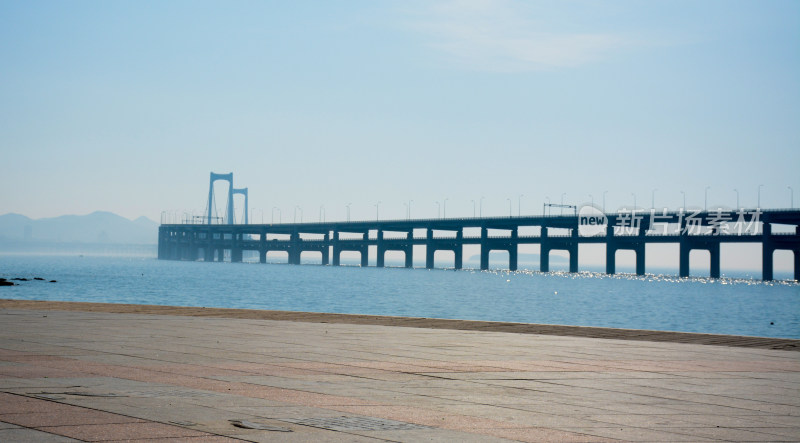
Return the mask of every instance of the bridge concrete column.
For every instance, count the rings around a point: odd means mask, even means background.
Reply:
[[[615,267],[616,247],[616,243],[612,239],[608,239],[606,245],[606,273],[611,275],[615,274]]]
[[[290,247],[288,253],[288,260],[289,264],[293,264],[298,265],[301,263],[301,257],[302,249],[300,237],[298,231],[293,231],[290,236]]]
[[[773,257],[775,249],[774,245],[771,239],[771,224],[764,221],[762,229],[762,280],[766,281],[773,280],[774,275],[773,272]]]
[[[231,262],[234,263],[239,263],[243,261],[243,251],[240,247],[236,247],[231,249]]]
[[[511,238],[508,253],[509,251],[509,271],[517,271],[518,267],[518,248],[519,243],[518,240],[518,228],[514,228],[511,233]]]
[[[546,226],[542,226],[540,235],[541,239],[540,248],[540,272],[549,272],[549,259],[550,247],[548,239],[547,240],[548,229]]]
[[[159,227],[158,246],[157,258],[160,260],[162,259],[166,259],[166,251],[167,239],[166,230],[163,226]]]
[[[361,258],[361,267],[368,267],[369,259],[369,247],[370,246],[366,245],[360,248]],[[365,240],[368,234],[364,234]]]
[[[266,256],[267,252],[266,245],[266,231],[262,231],[260,234],[259,241],[259,262],[263,264],[266,263]]]
[[[383,230],[379,229],[377,231],[377,244],[376,249],[377,253],[376,262],[376,267],[381,268],[385,266],[385,254],[386,252],[383,240],[384,234]]]
[[[682,235],[680,240],[679,253],[679,277],[689,277],[690,273],[689,260],[691,249],[690,245],[688,243],[688,239],[685,238],[685,235]]]
[[[463,228],[457,231],[456,236],[456,245],[454,249],[454,256],[455,254],[454,263],[454,268],[458,270],[463,269]]]
[[[329,233],[326,232],[323,236],[323,240],[324,244],[322,251],[322,265],[327,265],[329,264],[330,254],[329,237]]]
[[[794,280],[796,281],[800,281],[800,248],[793,250],[794,256]]]
[[[339,245],[340,233],[337,231],[333,231],[332,252],[333,250],[332,265],[335,266],[340,266],[340,260],[341,250]]]
[[[569,265],[570,267],[569,272],[574,273],[578,273],[578,243],[573,243],[575,244],[571,245],[568,252],[570,257],[569,259],[570,263]]]
[[[231,263],[237,263],[242,262],[243,258],[243,252],[242,248],[241,243],[242,234],[233,233],[231,240],[232,244],[231,249]]]
[[[720,242],[715,241],[709,245],[708,249],[710,254],[710,278],[720,278],[721,274],[720,263],[721,259],[720,248]]]
[[[434,258],[435,250],[433,244],[433,229],[428,228],[426,234],[426,269],[433,269],[434,265]]]
[[[488,229],[485,227],[481,227],[481,231],[480,246],[481,249],[480,254],[480,270],[488,270],[489,266],[489,256],[490,250],[488,244]]]
[[[636,275],[645,275],[645,245],[643,242],[637,246],[635,250],[636,258]]]
[[[413,231],[412,231],[408,233],[407,232],[406,236],[408,243],[405,249],[405,268],[413,268]]]

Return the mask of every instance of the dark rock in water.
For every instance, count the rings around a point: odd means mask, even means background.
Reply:
[[[15,284],[13,282],[7,281],[4,279],[2,280],[0,280],[0,286],[14,286]]]
[[[19,281],[29,281],[29,279],[25,278],[14,278],[10,280]]]
[[[36,277],[33,279],[39,281],[43,281],[45,280],[44,278]]]
[[[56,283],[57,281],[55,280],[51,280],[48,282],[52,283]]]

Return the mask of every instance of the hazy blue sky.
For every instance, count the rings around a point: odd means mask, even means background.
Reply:
[[[236,187],[248,187],[256,218],[269,220],[272,207],[281,207],[284,222],[301,206],[305,221],[316,220],[323,204],[327,219],[343,219],[348,202],[354,219],[375,217],[375,203],[380,201],[381,218],[404,217],[410,199],[414,217],[437,216],[437,202],[447,198],[447,216],[469,216],[483,196],[483,215],[508,215],[510,198],[516,215],[521,193],[522,213],[540,213],[544,198],[578,204],[605,199],[609,210],[634,203],[649,208],[654,187],[656,206],[681,207],[683,189],[689,205],[702,206],[707,185],[709,205],[735,206],[737,188],[744,206],[755,206],[760,183],[762,207],[788,207],[792,186],[800,199],[800,1],[564,1],[550,2],[472,1],[213,2],[195,1],[0,1],[0,213],[18,212],[35,218],[107,209],[132,219],[143,214],[157,221],[162,210],[203,212],[206,202],[209,172],[234,172]],[[224,195],[216,199],[223,211]]]

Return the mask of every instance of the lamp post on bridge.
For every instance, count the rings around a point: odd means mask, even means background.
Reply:
[[[445,198],[443,201],[443,217],[441,218],[446,218],[446,203],[449,199],[450,198]]]
[[[512,217],[512,203],[510,198],[507,198],[507,200],[509,204],[509,217]]]
[[[651,193],[651,209],[655,210],[654,202],[654,198],[655,192],[659,189],[655,188],[654,188]]]
[[[473,218],[477,217],[476,216],[476,203],[474,199],[470,201],[473,203]]]
[[[521,217],[521,200],[524,195],[522,194],[521,193],[518,197],[518,217]]]
[[[324,205],[320,205],[319,214],[319,219],[321,223],[324,222]]]
[[[542,205],[544,206],[543,207],[542,216],[545,216],[546,212],[545,208],[549,207],[550,203],[551,205],[551,200],[550,198],[546,196],[545,198],[547,201],[547,203]]]
[[[435,201],[435,203],[437,206],[437,218],[441,218],[441,205],[439,201]]]
[[[274,211],[277,210],[278,210],[279,216],[279,223],[281,223],[281,209],[275,206],[273,206],[271,214],[271,224],[274,224]]]
[[[349,223],[350,219],[350,205],[352,205],[352,203],[347,203],[349,204],[345,205],[346,207],[347,220]]]
[[[381,203],[381,201],[379,201],[374,205],[376,208],[376,221],[379,221],[379,206]]]
[[[563,215],[563,212],[564,198],[566,194],[567,193],[562,193],[561,196],[561,202],[560,215]]]
[[[760,201],[761,189],[764,185],[763,184],[759,184],[758,187],[757,208],[758,209],[760,209]]]
[[[300,216],[301,214],[300,221],[302,224],[303,220],[303,212],[302,208],[298,205],[295,206],[294,217],[294,221],[296,224],[296,215],[298,208],[300,211]]]
[[[686,195],[685,191],[680,191],[683,197],[683,205],[682,210],[684,210],[685,212],[686,206]]]
[[[606,191],[603,192],[603,211],[604,215],[606,211],[606,202],[605,197],[607,192],[608,193],[607,189]]]

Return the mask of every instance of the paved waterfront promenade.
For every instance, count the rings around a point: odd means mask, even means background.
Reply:
[[[106,441],[123,440],[201,442],[256,441],[335,441],[358,442],[399,441],[800,441],[800,341],[500,323],[260,311],[0,300],[0,441]]]

